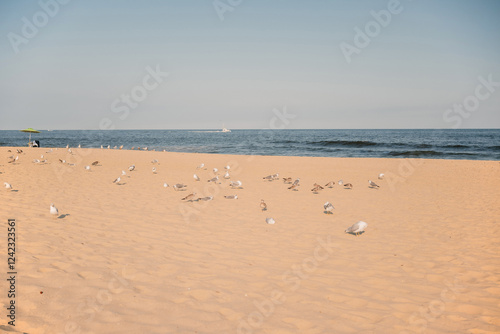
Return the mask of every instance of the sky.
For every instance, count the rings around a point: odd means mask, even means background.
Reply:
[[[266,0],[142,1],[62,0],[0,1],[0,130],[12,130],[30,127],[42,129],[220,129],[223,125],[231,129],[253,129],[272,128],[278,114],[287,119],[283,126],[292,129],[500,128],[500,0],[413,0],[322,1]]]

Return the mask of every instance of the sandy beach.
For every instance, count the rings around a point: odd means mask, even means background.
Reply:
[[[15,330],[21,333],[216,333],[500,333],[500,161],[295,157],[220,155],[103,149],[53,148],[22,148],[23,153],[16,153],[16,148],[0,146],[0,217],[2,229],[2,286],[0,296],[3,311],[0,331]],[[7,297],[7,219],[16,219],[16,327],[8,326],[7,308],[11,299]],[[365,233],[356,236],[343,231],[358,221],[369,224]],[[289,190],[282,177],[301,178],[298,191]],[[180,199],[195,191],[195,198],[213,196],[213,200],[188,202]],[[316,194],[311,191],[315,182],[323,186],[335,180],[333,188],[325,187]],[[332,214],[325,214],[323,205],[328,200],[335,208]],[[242,189],[230,189],[229,180],[242,182]],[[214,175],[213,168],[219,169],[218,183],[206,182]],[[51,202],[60,210],[56,217],[48,212]],[[187,190],[175,191],[172,186],[177,183],[187,184]],[[267,181],[262,178],[279,172],[279,180]],[[337,183],[340,179],[354,186],[347,190]],[[229,164],[231,180],[222,178]],[[259,207],[262,198],[268,206],[265,212]],[[369,188],[368,180],[374,181],[380,188]],[[10,155],[19,156],[17,161],[8,164]],[[275,218],[275,225],[266,224],[267,217]],[[11,183],[13,190],[5,189],[3,182]],[[46,163],[33,163],[34,159],[47,159]],[[239,199],[225,199],[230,195],[237,195]],[[196,169],[203,162],[207,169]],[[127,170],[133,163],[136,167],[134,171]],[[193,180],[194,172],[202,181]],[[120,175],[121,182],[112,183]]]

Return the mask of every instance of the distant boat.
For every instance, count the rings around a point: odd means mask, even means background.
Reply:
[[[228,133],[232,131],[228,129],[227,129],[224,125],[221,132],[223,132]]]

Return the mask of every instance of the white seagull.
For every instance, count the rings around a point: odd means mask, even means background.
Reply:
[[[10,184],[6,182],[4,182],[5,188],[8,189],[13,189],[11,184]]]
[[[324,207],[325,211],[323,211],[327,214],[332,214],[334,209],[333,205],[329,202],[326,202],[324,205]]]
[[[126,173],[123,169],[122,172],[122,174],[120,175],[125,176],[126,174]]]
[[[227,170],[225,174],[224,173],[224,178],[227,179],[231,178],[230,177],[229,173]]]
[[[228,165],[224,167],[224,169],[229,170],[230,170],[230,166]]]
[[[154,167],[153,166],[152,171],[155,175],[157,172],[156,168]]]
[[[377,184],[370,180],[368,180],[369,184],[370,187],[375,188],[379,188],[379,186]]]
[[[230,186],[233,188],[241,188],[242,184],[242,182],[238,180],[239,181],[232,181],[230,182]]]
[[[119,177],[117,178],[113,181],[113,183],[117,183],[118,184],[121,180],[121,178]]]
[[[194,174],[193,177],[196,181],[200,181],[200,177],[196,174]]]
[[[204,165],[206,164],[202,163],[196,168],[198,169],[202,169],[206,166]]]
[[[213,172],[215,175],[218,171],[218,169],[217,168],[213,168]]]
[[[89,171],[91,170],[90,166],[88,165],[84,167],[86,168],[85,169]]]
[[[275,224],[275,220],[272,218],[266,218],[266,223],[269,224]]]
[[[215,182],[219,180],[219,177],[217,176],[209,180],[207,181],[209,182]]]
[[[54,215],[58,215],[58,209],[55,207],[53,203],[50,206],[50,214]]]
[[[135,169],[135,165],[131,165],[130,167],[129,165],[129,171],[133,171]]]
[[[358,222],[354,224],[350,227],[345,230],[345,233],[349,233],[357,235],[363,233],[365,229],[366,229],[368,225],[367,223],[362,221],[358,221]]]
[[[225,199],[238,199],[238,196],[236,195],[228,195],[223,197],[227,198]]]
[[[186,188],[187,186],[183,184],[174,184],[173,187],[175,191],[176,189],[176,191],[183,188]]]
[[[378,179],[382,180],[383,179],[385,175],[382,173],[380,173],[378,177]]]
[[[170,186],[165,182],[163,185],[163,187],[167,188],[168,187]]]

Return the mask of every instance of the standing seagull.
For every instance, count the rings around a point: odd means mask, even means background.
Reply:
[[[50,206],[50,214],[54,215],[58,215],[58,209],[55,207],[53,203]]]
[[[224,167],[224,169],[229,170],[230,170],[230,166],[228,165]]]
[[[13,189],[12,185],[6,182],[4,182],[5,188],[8,189]]]
[[[129,171],[133,171],[135,169],[135,165],[131,165],[130,167],[129,165]]]
[[[92,162],[93,167],[94,166],[97,166],[99,163],[99,161],[96,161]]]
[[[206,164],[202,163],[196,168],[198,169],[202,169],[206,166],[204,165]]]
[[[262,211],[266,211],[267,209],[267,205],[262,198],[260,205]]]
[[[335,183],[334,181],[331,181],[325,185],[325,187],[332,188],[334,187]]]
[[[382,173],[380,173],[378,177],[378,179],[382,180],[383,179],[385,175]]]
[[[345,230],[345,233],[349,233],[357,235],[363,233],[365,229],[366,229],[368,225],[367,223],[362,221],[358,221],[358,222],[352,225],[352,226]]]
[[[223,177],[226,179],[229,179],[230,177],[230,175],[228,171],[227,170]]]
[[[86,165],[88,166],[85,166],[85,170],[90,171],[91,170],[90,166]]]
[[[154,167],[153,166],[152,171],[155,175],[157,172],[156,168]]]
[[[193,177],[196,181],[200,181],[200,177],[196,174],[194,174]]]
[[[163,185],[165,188],[169,187],[169,185],[165,182]]]
[[[330,202],[326,202],[324,205],[324,209],[325,209],[324,213],[329,214],[333,214],[334,207],[333,206]]]
[[[370,187],[373,188],[379,188],[379,186],[377,184],[370,180],[368,180],[369,184]]]
[[[213,172],[215,175],[218,171],[218,169],[217,168],[213,168]]]
[[[238,199],[238,196],[236,195],[228,195],[223,197],[227,198],[225,199]]]
[[[353,187],[354,186],[350,183],[347,183],[344,185],[345,189],[352,189]]]
[[[122,172],[122,174],[120,175],[125,176],[126,174],[126,173],[123,169]]]
[[[119,184],[121,180],[121,178],[120,177],[116,178],[113,182],[114,183]]]
[[[338,181],[338,185],[342,186],[343,184],[343,180],[342,179]]]

